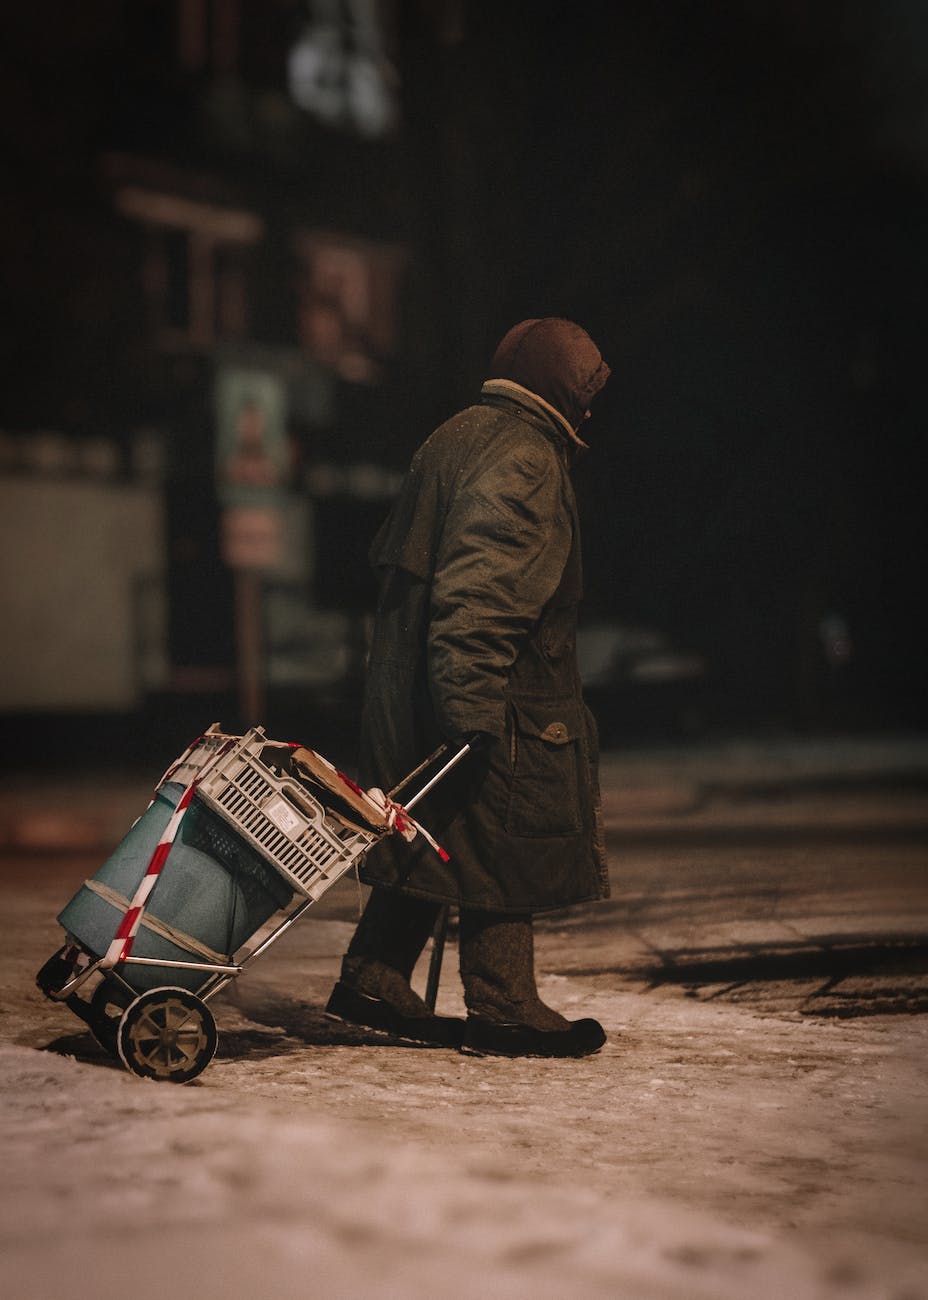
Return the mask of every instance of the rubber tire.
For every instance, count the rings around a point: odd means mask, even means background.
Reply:
[[[203,1071],[215,1055],[218,1039],[215,1020],[206,1003],[184,988],[163,987],[147,991],[131,1002],[121,1017],[117,1033],[118,1055],[127,1069],[138,1076],[164,1082],[187,1083]]]
[[[86,1017],[86,1022],[95,1040],[105,1051],[114,1056],[118,1056],[117,1041],[118,1031],[122,1015],[133,1000],[133,994],[116,986],[105,978],[95,989],[89,1001],[89,1013]],[[118,1007],[118,1014],[108,1014],[106,1009],[111,1006]]]
[[[64,945],[41,967],[35,978],[36,986],[47,997],[51,997],[52,993],[58,991],[72,976],[74,972],[74,964],[63,957],[70,945]]]

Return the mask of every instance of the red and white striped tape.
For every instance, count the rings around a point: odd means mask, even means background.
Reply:
[[[389,829],[398,833],[409,842],[420,833],[443,862],[450,862],[450,855],[433,837],[403,806],[389,798],[384,792],[375,787],[364,793],[375,802],[380,804],[381,810],[385,813]]]
[[[169,854],[185,815],[202,778],[235,743],[235,738],[229,738],[203,764],[184,790],[157,844],[144,874],[101,963],[102,969],[108,969],[129,958],[150,895]],[[161,784],[202,741],[202,736],[168,771]]]
[[[153,853],[145,873],[108,948],[102,963],[104,968],[111,968],[129,957],[149,897],[167,858],[200,779],[199,775],[186,787],[171,816]]]
[[[157,844],[144,874],[101,963],[102,969],[109,969],[129,958],[151,893],[167,859],[182,822],[201,780],[237,740],[230,736],[205,762],[184,790]],[[316,756],[357,794],[368,800],[378,811],[386,813],[388,828],[411,840],[419,832],[444,862],[450,861],[449,855],[409,812],[378,789],[365,791],[321,756]],[[206,737],[200,737],[166,772],[158,788],[165,784]],[[299,748],[295,743],[289,748]]]
[[[417,833],[421,834],[444,863],[450,861],[450,856],[422,825],[400,804],[392,800],[381,790],[375,787],[366,791],[348,776],[315,751],[311,752],[347,786],[357,795],[369,801],[377,811],[386,815],[388,829],[399,834],[408,841],[414,839]]]

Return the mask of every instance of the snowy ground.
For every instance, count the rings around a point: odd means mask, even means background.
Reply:
[[[221,1035],[219,1056],[195,1083],[184,1088],[142,1082],[118,1069],[67,1010],[45,1000],[31,987],[35,971],[60,942],[54,915],[98,860],[91,852],[7,852],[0,860],[7,943],[0,959],[0,1078],[3,1088],[2,1294],[10,1300],[292,1297],[638,1297],[659,1300],[837,1297],[913,1300],[928,1296],[928,1111],[925,1076],[928,1042],[928,819],[923,792],[887,791],[714,799],[649,778],[638,786],[614,780],[607,792],[616,885],[612,903],[549,919],[539,927],[538,962],[544,996],[566,1013],[597,1015],[610,1033],[605,1050],[581,1062],[508,1061],[388,1044],[326,1021],[321,1012],[358,907],[354,883],[345,880],[214,1004]],[[450,943],[438,1009],[462,1009]]]

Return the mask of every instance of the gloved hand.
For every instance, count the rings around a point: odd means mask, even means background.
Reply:
[[[451,748],[456,751],[462,748],[465,744],[470,746],[471,753],[477,752],[488,747],[492,742],[494,738],[488,733],[477,731],[453,737],[450,742]]]

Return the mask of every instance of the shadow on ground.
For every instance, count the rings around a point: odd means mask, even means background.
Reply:
[[[430,1050],[430,1045],[399,1039],[385,1033],[365,1030],[326,1017],[323,1006],[250,989],[243,995],[238,990],[233,1004],[212,1003],[220,1032],[215,1060],[232,1059],[261,1060],[301,1051],[307,1046],[350,1047],[390,1046],[418,1050]],[[123,1069],[121,1061],[102,1047],[88,1030],[54,1038],[42,1050],[106,1068]],[[257,1027],[223,1027],[224,1009],[233,1021],[244,1016]]]
[[[560,973],[576,977],[613,975],[645,984],[645,992],[664,986],[677,986],[685,995],[706,1001],[720,999],[748,1003],[773,1012],[792,1011],[808,1016],[850,1018],[875,1015],[928,1013],[928,936],[887,933],[865,936],[820,935],[800,940],[667,949],[651,948],[652,959],[635,965],[573,967]]]
[[[327,1017],[323,1005],[288,997],[254,983],[234,991],[234,1007],[250,1021],[265,1028],[257,1031],[234,1029],[221,1035],[227,1049],[218,1051],[220,1056],[252,1055],[261,1048],[252,1039],[270,1040],[277,1047],[264,1055],[278,1054],[308,1045],[323,1046],[358,1047],[389,1045],[417,1050],[430,1050],[430,1045],[397,1038],[384,1032],[364,1029]],[[282,1040],[270,1032],[276,1030],[288,1041],[288,1047],[281,1046]],[[216,1010],[221,1029],[222,1010],[220,1006]]]

